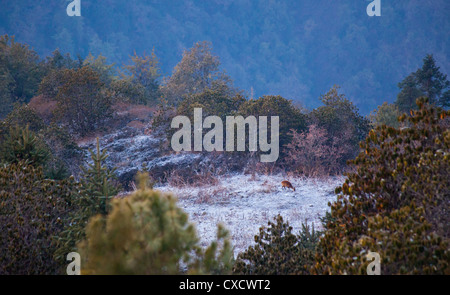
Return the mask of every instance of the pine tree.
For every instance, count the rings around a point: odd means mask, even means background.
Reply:
[[[440,69],[436,64],[433,55],[428,54],[423,60],[423,66],[415,72],[414,72],[409,75],[400,83],[398,85],[401,90],[397,98],[396,104],[401,112],[409,113],[412,110],[417,109],[415,102],[419,97],[424,96],[428,97],[431,103],[443,107],[448,107],[450,104],[450,83],[447,79],[447,75],[443,74]]]
[[[83,274],[137,274],[141,275],[156,274],[179,274],[183,273],[196,274],[224,274],[230,269],[233,262],[232,251],[230,244],[226,239],[227,233],[223,228],[219,228],[218,241],[213,242],[205,251],[200,248],[194,226],[188,222],[188,216],[176,204],[176,199],[171,195],[167,195],[152,190],[147,187],[148,175],[143,173],[138,176],[138,190],[128,197],[114,200],[112,204],[112,209],[107,216],[96,215],[89,223],[86,230],[86,240],[79,244],[80,253],[83,260],[81,270]],[[219,244],[223,246],[219,252]]]
[[[437,103],[441,97],[442,91],[449,87],[450,87],[450,83],[447,79],[447,75],[440,72],[440,68],[436,64],[433,55],[428,54],[423,60],[423,66],[414,73],[414,75],[420,90],[429,98],[431,103]]]
[[[292,228],[288,222],[284,222],[282,217],[279,214],[275,219],[276,223],[268,221],[268,228],[261,227],[259,235],[255,236],[255,241],[257,245],[249,247],[245,252],[239,254],[233,270],[235,274],[254,275],[285,275],[308,274],[310,265],[314,262],[314,253],[319,239],[320,233],[315,231],[313,226],[312,230],[308,225],[302,224],[302,230],[298,235],[292,234]]]
[[[448,228],[449,222],[450,160],[449,156],[450,138],[449,121],[450,111],[445,111],[429,104],[427,98],[421,98],[416,101],[419,109],[411,112],[411,116],[404,114],[399,117],[399,122],[409,127],[397,129],[383,125],[371,130],[366,140],[360,143],[361,153],[350,164],[353,172],[348,173],[345,183],[336,189],[337,200],[331,204],[331,214],[327,216],[324,233],[319,242],[314,271],[320,274],[365,274],[369,263],[365,257],[368,252],[377,252],[381,255],[382,274],[450,274],[450,232]]]
[[[13,163],[17,163],[21,161],[26,161],[28,164],[36,167],[45,165],[50,157],[49,149],[44,142],[31,131],[30,132],[28,124],[25,128],[16,125],[9,128],[9,132],[5,135],[3,140],[0,143],[0,162]]]
[[[417,87],[416,81],[413,75],[411,74],[398,84],[398,86],[401,90],[397,97],[397,99],[395,103],[401,113],[408,113],[412,110],[418,109],[415,102],[417,98],[423,96],[423,92],[419,89]]]
[[[104,163],[108,156],[106,150],[100,150],[99,139],[97,138],[96,152],[89,150],[91,157],[92,163],[89,163],[87,168],[81,167],[83,173],[80,181],[81,187],[79,196],[75,201],[76,210],[69,217],[70,221],[68,226],[61,235],[58,242],[59,248],[56,254],[57,259],[63,260],[68,253],[76,250],[76,244],[85,238],[85,228],[90,218],[98,214],[105,215],[108,213],[111,199],[117,195],[119,187],[114,182],[115,174],[114,176],[115,169],[108,169]]]
[[[83,188],[83,195],[86,196],[87,206],[92,209],[94,214],[100,213],[104,215],[108,213],[108,205],[111,198],[117,194],[118,190],[118,186],[113,183],[115,176],[114,171],[115,173],[116,168],[110,169],[106,167],[105,162],[108,156],[106,150],[100,151],[99,139],[97,137],[96,152],[89,150],[91,157],[92,163],[89,163],[87,168],[81,167],[83,174],[80,182]]]

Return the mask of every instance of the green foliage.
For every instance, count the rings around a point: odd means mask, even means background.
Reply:
[[[89,54],[83,62],[83,66],[88,66],[94,71],[98,74],[99,78],[105,85],[109,85],[114,77],[115,72],[114,68],[114,64],[108,65],[106,61],[106,57],[102,56],[101,54],[96,58],[91,54]]]
[[[320,99],[324,105],[313,110],[309,115],[310,123],[326,130],[330,140],[334,138],[338,138],[345,141],[346,150],[342,157],[342,164],[345,164],[346,161],[355,157],[358,152],[358,143],[366,137],[370,129],[370,124],[369,120],[360,115],[355,105],[346,98],[344,94],[339,94],[339,86],[334,86],[331,90],[324,95],[322,95]],[[330,141],[328,145],[332,144]]]
[[[186,98],[181,101],[177,109],[177,114],[187,116],[193,121],[194,108],[202,108],[203,117],[212,116],[218,116],[223,119],[227,116],[235,115],[240,106],[245,102],[245,98],[240,95],[241,94],[234,95],[234,91],[227,85],[216,83],[212,83],[212,88],[206,87],[203,92],[186,96]]]
[[[19,105],[21,104],[16,104],[13,110],[5,117],[4,121],[7,125],[12,126],[17,125],[24,128],[28,125],[30,130],[36,133],[45,127],[45,123],[39,116],[33,108],[25,104]]]
[[[0,117],[7,114],[12,108],[13,103],[18,102],[23,102],[27,103],[36,92],[43,73],[40,65],[39,58],[35,51],[31,50],[27,45],[15,42],[14,36],[4,35],[0,37],[0,101],[2,108],[0,111]]]
[[[1,153],[0,157],[0,161],[6,163],[17,163],[23,161],[36,167],[39,166],[45,166],[50,157],[50,151],[43,140],[36,136],[36,134],[29,130],[28,126],[22,128],[16,125],[9,128],[9,131],[0,143],[0,149]]]
[[[111,199],[118,194],[119,187],[114,183],[115,177],[114,173],[115,169],[110,170],[105,166],[105,161],[108,156],[106,150],[100,151],[99,141],[97,137],[97,147],[96,152],[90,151],[92,163],[89,163],[87,168],[82,167],[82,172],[80,183],[80,192],[78,197],[74,202],[74,209],[68,218],[69,220],[68,224],[62,233],[58,241],[58,249],[55,255],[56,259],[62,262],[67,254],[76,250],[76,244],[85,238],[85,227],[90,218],[98,214],[105,215],[109,212],[110,204]]]
[[[161,92],[159,88],[159,79],[161,75],[160,70],[159,61],[153,49],[151,56],[145,55],[141,57],[136,54],[136,51],[131,58],[132,64],[124,66],[125,70],[131,74],[130,76],[124,75],[123,79],[129,80],[136,89],[143,89],[143,95],[138,95],[136,99],[132,96],[132,101],[145,104],[151,103],[155,103],[161,96]]]
[[[65,83],[65,79],[67,75],[66,68],[61,69],[57,68],[49,71],[45,77],[44,77],[39,85],[38,93],[43,95],[45,99],[50,100],[55,100],[58,94],[60,87]]]
[[[80,67],[82,63],[79,61],[75,61],[71,58],[69,53],[64,54],[66,55],[61,54],[60,50],[58,49],[57,49],[52,52],[51,56],[48,56],[45,61],[45,71],[48,75],[49,72],[54,70],[69,69]]]
[[[112,103],[110,97],[106,95],[103,82],[102,82],[98,73],[93,70],[88,66],[84,66],[78,70],[66,69],[60,72],[62,85],[57,86],[56,96],[57,106],[55,115],[61,123],[65,124],[76,133],[83,136],[105,125],[106,119],[110,117],[112,113],[111,106]]]
[[[248,116],[268,116],[268,122],[270,122],[270,116],[279,116],[279,139],[280,147],[283,147],[291,141],[292,136],[289,134],[291,129],[293,129],[300,132],[306,130],[306,116],[297,108],[293,105],[291,100],[288,100],[280,96],[273,96],[269,95],[261,97],[258,99],[251,99],[242,104],[239,109],[238,114],[243,116],[244,118]]]
[[[319,244],[320,251],[317,255],[314,268],[317,273],[332,274],[362,274],[368,263],[364,258],[368,251],[379,251],[382,261],[382,274],[423,274],[428,273],[449,274],[449,221],[448,207],[450,180],[450,168],[449,147],[450,143],[449,118],[450,112],[441,110],[429,105],[426,99],[418,99],[419,110],[411,113],[411,117],[404,115],[400,116],[400,122],[408,121],[409,128],[397,129],[383,125],[370,132],[366,140],[360,144],[362,151],[352,163],[357,172],[348,174],[348,178],[344,184],[335,191],[339,194],[336,202],[331,205],[331,216],[328,220],[325,233]]]
[[[48,164],[45,168],[45,177],[49,179],[56,180],[62,180],[67,178],[71,175],[65,163],[59,159],[55,159],[55,160],[49,163]]]
[[[177,105],[182,99],[188,95],[201,93],[207,88],[212,88],[213,82],[225,85],[230,85],[231,81],[229,77],[219,70],[220,64],[219,58],[213,55],[212,52],[211,43],[205,41],[203,42],[197,42],[191,49],[184,52],[182,60],[178,63],[174,69],[171,77],[165,81],[165,85],[162,89],[164,96],[168,101],[171,104]]]
[[[430,99],[430,103],[441,103],[442,107],[442,92],[450,88],[450,83],[447,79],[447,75],[440,72],[440,68],[436,64],[433,55],[427,54],[423,61],[423,66],[414,73],[414,75],[418,87],[424,95]],[[448,104],[448,101],[444,103]]]
[[[259,235],[255,236],[256,246],[251,246],[244,252],[239,254],[233,270],[235,274],[252,275],[289,275],[308,274],[308,268],[314,260],[314,255],[320,234],[307,225],[302,224],[302,230],[298,235],[294,235],[291,227],[288,222],[284,222],[282,217],[279,214],[275,219],[276,223],[269,221],[267,229],[261,226]]]
[[[23,105],[17,105],[14,109],[5,119],[2,123],[2,127],[0,131],[0,150],[5,151],[0,158],[7,162],[17,162],[21,160],[27,159],[28,163],[35,166],[39,165],[43,166],[46,178],[61,180],[68,177],[74,170],[74,165],[80,162],[81,158],[80,149],[70,136],[67,131],[53,123],[47,126],[37,114],[33,108],[25,104]]]
[[[349,251],[348,257],[353,257],[365,250],[369,249],[380,254],[383,275],[398,274],[431,274],[442,273],[449,274],[449,265],[450,257],[448,240],[445,242],[442,237],[434,232],[430,232],[431,224],[423,217],[425,213],[423,207],[416,207],[413,202],[410,206],[403,207],[398,210],[394,210],[385,216],[376,215],[368,219],[368,234],[360,239],[358,243],[354,243],[353,249]],[[367,269],[356,267],[367,266],[362,263],[357,266],[349,266],[349,272],[364,274]]]
[[[401,91],[398,95],[395,103],[401,113],[409,113],[409,111],[417,109],[415,102],[417,98],[423,96],[423,92],[417,88],[416,82],[413,73],[407,77],[400,83],[398,85]]]
[[[82,259],[82,274],[178,274],[187,272],[192,274],[211,273],[217,274],[228,272],[232,262],[232,253],[230,245],[226,240],[227,232],[219,228],[218,238],[220,241],[215,242],[204,251],[200,248],[194,226],[188,222],[188,216],[176,204],[176,199],[171,195],[166,195],[146,188],[147,178],[146,174],[140,174],[139,189],[130,196],[122,199],[115,199],[112,203],[112,210],[106,217],[96,216],[89,222],[86,232],[87,239],[79,245],[80,252]],[[218,255],[217,252],[219,243],[222,247]]]
[[[147,91],[143,85],[139,83],[134,83],[130,77],[125,77],[121,79],[116,79],[112,81],[108,89],[110,95],[114,102],[122,102],[138,104],[147,104],[149,99],[147,95]]]
[[[439,100],[438,105],[439,105],[443,108],[447,109],[450,108],[450,89],[443,93]]]
[[[111,66],[104,65],[104,60],[101,56],[94,60],[88,59],[86,65],[79,68],[67,69],[67,68],[51,70],[44,78],[39,86],[39,93],[49,100],[55,100],[58,106],[54,112],[55,121],[67,127],[75,134],[82,136],[86,135],[91,132],[105,126],[106,120],[112,116],[112,99],[105,87],[105,83],[101,80],[107,78]]]
[[[111,169],[105,166],[105,162],[108,156],[106,150],[100,150],[99,140],[97,137],[97,142],[96,151],[89,150],[91,157],[92,163],[89,163],[87,168],[83,167],[82,168],[83,173],[80,182],[83,189],[82,194],[90,199],[91,203],[88,207],[92,209],[94,214],[107,214],[108,210],[108,205],[112,197],[116,195],[118,191],[118,187],[113,183],[115,179],[115,168]]]
[[[394,104],[389,104],[385,101],[382,105],[378,106],[378,108],[372,112],[371,113],[369,117],[372,124],[372,126],[377,127],[383,125],[383,124],[394,128],[398,128],[400,127],[400,123],[398,120],[399,115],[400,117],[400,113],[397,106]]]
[[[447,76],[440,72],[440,68],[436,64],[433,55],[428,54],[423,60],[423,66],[408,76],[398,85],[401,90],[397,98],[396,104],[401,112],[409,113],[410,110],[417,109],[415,103],[418,98],[422,96],[426,96],[430,99],[430,103],[438,105],[442,107],[448,107],[450,104],[450,83],[447,79]]]
[[[54,238],[60,234],[65,225],[66,217],[72,207],[72,201],[78,188],[72,178],[61,181],[45,180],[41,166],[36,168],[23,162],[11,164],[0,166],[0,223],[2,227],[0,234],[0,274],[29,275],[57,274],[60,266],[52,257],[56,249]]]

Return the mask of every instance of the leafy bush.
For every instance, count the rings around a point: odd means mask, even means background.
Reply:
[[[106,217],[96,216],[89,223],[86,230],[86,240],[79,245],[80,252],[83,262],[82,274],[178,274],[186,272],[193,274],[215,274],[226,273],[230,270],[233,261],[232,250],[227,238],[227,233],[223,228],[219,228],[217,240],[212,243],[206,250],[202,250],[199,245],[194,226],[188,222],[188,216],[176,204],[176,199],[171,195],[164,195],[146,187],[147,175],[141,174],[139,184],[139,189],[130,196],[122,199],[115,199],[112,203],[112,210]]]
[[[112,99],[115,103],[119,103],[123,102],[128,103],[145,104],[148,102],[148,98],[146,95],[146,89],[141,84],[137,83],[133,83],[132,78],[125,78],[123,79],[116,79],[112,81],[108,89],[110,95]]]
[[[129,95],[131,102],[145,104],[155,103],[162,95],[159,84],[159,77],[161,76],[159,62],[158,58],[153,50],[150,56],[145,54],[141,57],[134,52],[134,56],[131,56],[132,64],[124,66],[125,71],[129,73],[129,76],[123,74],[122,81],[126,83],[120,83],[116,86],[125,86],[122,91]]]
[[[211,87],[212,88],[206,87],[203,92],[189,95],[184,98],[180,103],[177,109],[177,114],[187,116],[193,121],[194,108],[202,108],[203,117],[212,116],[218,116],[224,120],[226,116],[234,115],[239,109],[240,106],[245,102],[245,98],[239,94],[235,95],[234,91],[227,85],[213,83]]]
[[[0,112],[0,118],[10,112],[14,103],[19,102],[23,102],[27,103],[34,95],[37,92],[39,83],[42,78],[43,72],[40,67],[39,58],[36,52],[30,49],[27,45],[16,42],[14,36],[4,35],[0,37],[0,77],[0,105],[2,105]]]
[[[288,275],[309,274],[309,266],[314,262],[314,255],[319,238],[320,233],[316,232],[313,227],[312,229],[307,225],[302,224],[302,230],[298,235],[294,235],[291,227],[288,222],[284,222],[282,217],[279,215],[275,218],[276,224],[270,221],[268,223],[268,228],[261,227],[259,235],[254,237],[257,245],[251,246],[244,252],[239,254],[233,270],[235,274],[254,275]]]
[[[29,127],[30,131],[37,133],[38,132],[45,127],[45,123],[36,112],[33,108],[25,104],[21,105],[16,103],[13,110],[5,117],[4,121],[7,125],[12,126],[17,125],[23,128],[27,126]]]
[[[96,59],[92,54],[90,54],[84,59],[83,64],[83,66],[87,66],[89,67],[98,74],[99,78],[105,85],[109,86],[113,78],[115,73],[114,64],[107,65],[106,58],[100,54]]]
[[[369,117],[371,122],[374,127],[376,127],[380,126],[384,124],[391,127],[398,128],[400,127],[400,123],[397,118],[401,115],[400,112],[395,104],[389,104],[385,102],[374,111],[370,113]]]
[[[324,105],[313,110],[309,115],[309,119],[310,123],[326,130],[329,138],[328,144],[332,147],[332,140],[337,138],[344,139],[346,143],[345,145],[346,149],[341,159],[342,159],[341,164],[344,165],[348,159],[352,159],[359,153],[358,143],[362,140],[364,140],[370,129],[370,124],[369,120],[361,116],[358,112],[358,110],[354,104],[346,98],[344,94],[339,94],[339,87],[335,86],[327,93],[320,98]]]
[[[219,58],[212,53],[212,47],[210,42],[198,42],[190,49],[184,51],[182,60],[174,68],[172,76],[166,80],[162,89],[164,97],[170,105],[176,105],[184,98],[189,95],[201,93],[207,88],[212,88],[212,84],[224,85],[228,86],[231,85],[231,79],[223,72],[219,70],[220,64]]]
[[[61,181],[56,181],[45,179],[43,174],[42,167],[34,167],[22,162],[0,166],[0,223],[2,227],[0,234],[0,274],[22,274],[26,275],[35,274],[57,274],[60,266],[52,257],[56,249],[54,237],[59,235],[64,227],[65,218],[70,211],[77,189],[76,183],[71,178]]]
[[[419,110],[411,113],[411,117],[404,115],[400,116],[400,122],[408,121],[409,128],[397,129],[383,125],[370,132],[366,140],[360,144],[363,151],[351,164],[356,168],[356,173],[350,173],[345,183],[335,191],[341,193],[331,207],[331,217],[326,225],[324,236],[320,241],[314,272],[326,274],[362,274],[367,264],[364,258],[369,251],[378,251],[381,256],[382,272],[386,274],[418,274],[433,273],[449,274],[449,206],[450,169],[449,147],[450,143],[449,112],[428,105],[426,99],[418,99]]]
[[[291,103],[293,102],[280,96],[264,96],[257,99],[251,99],[242,104],[239,109],[238,114],[243,116],[244,118],[248,116],[268,116],[268,122],[270,122],[270,116],[279,116],[279,141],[280,147],[283,147],[291,141],[292,137],[289,133],[292,128],[298,132],[304,131],[307,127],[306,122],[306,116],[297,108]],[[281,154],[285,153],[281,148]]]
[[[106,120],[112,116],[112,100],[107,92],[99,74],[88,65],[78,69],[65,69],[52,71],[45,77],[41,83],[39,91],[48,99],[52,99],[56,100],[57,104],[54,114],[57,121],[63,124],[76,134],[83,136],[93,131],[105,126]]]

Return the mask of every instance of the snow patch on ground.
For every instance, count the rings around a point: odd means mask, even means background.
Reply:
[[[334,189],[345,181],[344,176],[319,179],[311,178],[294,178],[288,179],[296,189],[296,191],[282,189],[281,181],[287,180],[280,175],[271,176],[261,175],[254,176],[238,174],[234,175],[221,177],[218,184],[213,186],[191,187],[173,187],[165,185],[154,188],[163,192],[170,192],[178,197],[178,205],[189,214],[190,221],[195,224],[203,247],[208,245],[216,238],[217,226],[221,222],[230,232],[235,257],[254,243],[254,236],[258,234],[260,226],[267,226],[267,222],[279,214],[293,227],[293,232],[298,234],[302,223],[314,224],[315,229],[323,229],[319,218],[324,216],[329,209],[327,204],[336,200]]]

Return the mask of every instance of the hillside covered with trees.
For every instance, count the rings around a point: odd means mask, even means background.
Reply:
[[[16,35],[16,41],[30,44],[40,56],[47,56],[57,48],[72,55],[75,59],[78,54],[84,59],[91,53],[94,57],[101,54],[108,58],[108,62],[121,66],[136,51],[138,55],[149,54],[154,50],[160,61],[161,77],[171,75],[174,67],[181,58],[183,51],[199,41],[211,41],[215,55],[220,56],[223,69],[233,78],[237,86],[255,98],[265,95],[279,95],[299,102],[309,108],[317,107],[321,102],[316,99],[335,84],[339,85],[365,116],[383,102],[394,102],[397,92],[397,83],[404,77],[419,67],[421,59],[428,53],[433,53],[440,67],[446,73],[450,72],[449,2],[445,0],[422,1],[416,0],[382,1],[382,17],[368,17],[366,13],[367,1],[280,1],[222,0],[200,1],[120,1],[116,0],[102,1],[82,0],[82,17],[68,17],[66,11],[67,1],[54,0],[40,1],[25,0],[21,1],[2,1],[0,13],[0,34]]]

